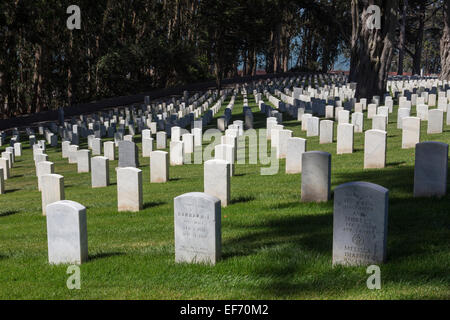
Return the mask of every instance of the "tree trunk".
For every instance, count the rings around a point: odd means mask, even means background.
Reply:
[[[350,64],[350,68],[349,81],[357,81],[357,76],[356,72],[358,59],[358,40],[360,20],[358,2],[354,0],[352,0],[351,7],[352,26],[351,49],[350,55],[351,55]]]
[[[255,51],[254,47],[250,47],[252,48],[248,50],[247,57],[247,70],[246,75],[249,76],[253,75],[254,66],[255,62],[254,59],[254,53]]]
[[[289,71],[289,66],[290,48],[290,40],[287,36],[285,39],[285,42],[283,48],[283,72],[285,72],[285,73]]]
[[[69,106],[72,104],[72,95],[73,91],[72,84],[72,62],[73,52],[72,54],[73,46],[73,36],[72,32],[70,32],[69,49],[69,54],[67,76],[67,102]]]
[[[35,49],[35,57],[33,77],[33,98],[29,109],[29,113],[39,112],[41,103],[40,101],[42,92],[42,78],[40,74],[41,72],[41,63],[42,51],[42,47],[41,45],[37,45]]]
[[[253,66],[251,72],[252,72],[251,75],[254,76],[256,75],[257,71],[257,63],[258,65],[256,50],[257,49],[253,48],[252,56]]]
[[[243,61],[242,76],[246,76],[248,73],[248,52],[247,50],[243,50]]]
[[[398,70],[397,74],[399,75],[403,75],[404,71],[404,55],[405,51],[406,33],[406,16],[408,4],[408,0],[403,0],[402,19],[401,27],[400,28],[399,49],[398,66]]]
[[[413,74],[419,75],[421,72],[422,57],[423,45],[423,39],[425,24],[425,8],[426,10],[425,4],[420,4],[419,28],[415,45],[415,52],[413,58]]]
[[[444,0],[444,26],[443,35],[441,39],[440,45],[441,65],[441,71],[440,80],[450,80],[450,0]]]
[[[218,52],[216,52],[216,58],[214,64],[214,69],[216,81],[216,85],[218,90],[220,91],[222,88],[222,82],[224,75],[224,69],[223,67],[224,65],[221,53],[219,48],[218,50],[217,48]]]
[[[277,73],[281,71],[281,65],[280,61],[281,51],[281,43],[280,45],[281,38],[280,40],[281,32],[281,23],[277,23],[274,33],[273,41],[272,43],[274,48],[273,59],[274,69],[274,73]]]
[[[351,69],[350,80],[357,83],[356,98],[371,98],[376,95],[383,96],[386,91],[386,87],[389,68],[392,61],[395,44],[395,32],[397,24],[396,10],[398,6],[398,0],[379,0],[375,1],[363,0],[352,0],[352,20],[353,26],[351,56]],[[372,14],[367,10],[370,3],[380,6],[381,12],[381,29],[370,27],[367,22],[371,20]]]

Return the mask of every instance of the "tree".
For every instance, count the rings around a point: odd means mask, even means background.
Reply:
[[[397,25],[397,18],[396,14],[398,5],[398,0],[379,0],[375,1],[361,0],[352,0],[352,31],[351,54],[350,80],[357,83],[356,98],[371,98],[376,95],[382,96],[385,93],[389,68],[391,64],[393,56],[393,51],[396,45],[395,37],[395,33]],[[370,22],[373,17],[369,9],[371,3],[379,6],[381,15],[381,24],[380,28],[374,28]]]
[[[212,66],[212,70],[216,80],[217,87],[221,90],[222,81],[224,77],[233,67],[235,59],[238,55],[240,44],[239,31],[237,27],[239,24],[239,19],[242,15],[242,8],[237,0],[231,0],[226,2],[213,0],[205,0],[200,3],[199,13],[200,17],[199,22],[200,29],[199,40],[200,48],[208,53],[209,60]]]
[[[450,80],[450,0],[444,0],[444,5],[443,9],[444,17],[444,26],[443,33],[440,44],[441,62],[441,72],[440,79],[445,80]]]
[[[406,43],[406,20],[408,5],[408,0],[403,0],[403,3],[401,12],[402,16],[400,28],[399,46],[398,63],[398,69],[397,74],[399,75],[403,75],[404,71],[404,55]]]

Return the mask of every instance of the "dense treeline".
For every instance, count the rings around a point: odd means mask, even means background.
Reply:
[[[129,0],[125,1],[103,0],[94,1],[18,0],[2,0],[0,5],[0,118],[36,112],[117,95],[122,95],[206,80],[215,80],[219,87],[223,78],[241,75],[255,75],[260,68],[269,73],[295,71],[329,71],[339,57],[359,56],[365,52],[356,53],[352,39],[352,18],[357,0],[246,0]],[[423,52],[427,53],[428,71],[438,72],[440,67],[439,43],[442,32],[443,0],[427,1],[397,0],[394,7],[395,31],[403,41],[399,48],[397,41],[393,45],[390,68],[410,68],[417,74]],[[81,10],[81,30],[70,30],[66,28],[67,6],[77,4]],[[359,1],[358,6],[368,1]]]

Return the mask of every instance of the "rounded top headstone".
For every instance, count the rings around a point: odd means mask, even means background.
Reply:
[[[86,207],[77,202],[69,200],[60,200],[47,205],[46,212],[47,212],[47,216],[50,214],[58,214],[60,208],[70,209],[74,211],[74,212],[78,212],[86,209]]]
[[[339,189],[344,189],[354,187],[364,188],[371,189],[376,191],[385,193],[389,191],[388,189],[376,184],[368,182],[347,182],[349,183],[345,183],[338,186],[334,189],[335,192],[341,190]]]
[[[186,193],[181,195],[174,198],[174,200],[180,199],[188,197],[193,198],[200,198],[213,202],[221,202],[219,201],[221,200],[216,197],[205,193],[199,192],[189,192],[191,193]]]

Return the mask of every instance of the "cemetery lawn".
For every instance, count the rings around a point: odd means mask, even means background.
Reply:
[[[366,285],[368,275],[365,267],[332,267],[332,245],[333,201],[322,204],[306,204],[300,202],[301,175],[285,175],[285,161],[281,159],[279,174],[272,176],[260,176],[261,165],[236,165],[236,174],[231,180],[231,205],[222,210],[222,260],[215,266],[174,264],[173,198],[187,192],[203,192],[203,165],[170,166],[170,183],[150,185],[149,160],[140,158],[144,184],[144,210],[137,213],[117,212],[115,161],[110,163],[111,187],[95,189],[90,188],[90,174],[77,174],[76,166],[61,158],[61,149],[47,147],[48,160],[55,163],[55,172],[64,176],[66,199],[76,201],[87,207],[89,261],[81,266],[81,290],[67,290],[67,265],[51,266],[47,261],[46,221],[41,212],[41,197],[38,191],[32,154],[27,142],[12,171],[12,178],[6,181],[6,194],[0,196],[0,299],[446,299],[450,298],[450,194],[441,199],[416,199],[412,198],[414,173],[414,149],[401,150],[401,130],[396,129],[396,106],[389,118],[387,168],[380,170],[363,170],[363,156],[364,134],[355,133],[355,154],[336,156],[336,143],[320,146],[318,137],[307,139],[307,151],[320,150],[332,153],[332,189],[345,182],[362,181],[376,183],[389,189],[388,250],[387,263],[381,266],[381,290],[369,290]],[[444,134],[426,135],[426,122],[422,122],[421,141],[439,141],[450,144],[450,126],[444,126]],[[265,127],[265,117],[258,112],[253,96],[248,98],[255,116],[255,128]],[[284,119],[285,128],[295,131],[293,136],[307,138],[297,121]],[[233,120],[242,119],[242,97],[238,96],[233,113]],[[371,128],[371,122],[365,119],[365,128]],[[86,141],[82,141],[80,149],[88,147]],[[227,102],[216,116],[221,116]],[[135,140],[140,145],[140,135]]]

